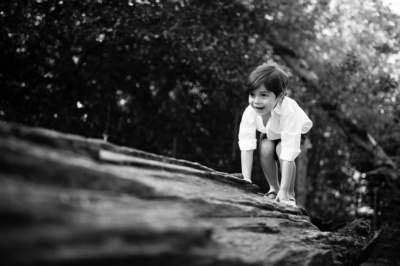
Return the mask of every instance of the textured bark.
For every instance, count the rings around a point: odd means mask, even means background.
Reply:
[[[329,232],[322,232],[318,228],[323,223],[309,217],[304,209],[273,202],[257,193],[258,187],[231,175],[215,171],[199,164],[156,155],[124,147],[119,147],[106,142],[47,130],[27,128],[0,124],[0,218],[2,265],[120,265],[124,264],[135,265],[358,265],[368,254],[379,233],[372,231],[370,225],[362,220],[357,220]]]

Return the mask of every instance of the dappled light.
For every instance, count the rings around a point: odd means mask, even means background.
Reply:
[[[296,187],[298,197],[310,214],[330,220],[346,221],[357,218],[368,218],[375,229],[383,229],[382,243],[371,258],[371,262],[389,265],[400,258],[395,251],[400,245],[388,245],[399,232],[400,165],[400,3],[395,0],[298,0],[259,0],[213,1],[191,0],[59,1],[38,0],[29,2],[11,1],[0,4],[0,88],[0,120],[9,123],[46,128],[91,138],[156,154],[199,163],[222,172],[237,173],[241,171],[238,131],[241,115],[249,103],[244,89],[247,76],[258,64],[276,62],[289,74],[290,82],[287,92],[306,112],[314,124],[298,163],[303,170]],[[253,171],[253,181],[264,194],[269,188],[258,160],[257,149]]]

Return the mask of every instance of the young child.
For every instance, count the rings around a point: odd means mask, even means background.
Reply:
[[[286,96],[285,90],[289,82],[289,79],[286,73],[276,65],[272,64],[265,64],[258,67],[250,74],[246,83],[246,90],[249,94],[249,105],[245,110],[242,117],[239,133],[239,145],[241,152],[241,158],[242,174],[245,180],[251,182],[251,174],[253,159],[253,150],[256,149],[257,142],[256,137],[256,130],[261,132],[259,141],[260,159],[262,168],[270,187],[270,189],[266,196],[271,199],[295,206],[296,205],[294,188],[296,171],[295,158],[301,153],[300,146],[305,139],[312,126],[312,122],[305,113],[294,100]],[[278,177],[278,170],[276,161],[280,161],[281,171],[281,183],[279,186]]]

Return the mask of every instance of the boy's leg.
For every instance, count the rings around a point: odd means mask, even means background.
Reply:
[[[297,163],[293,162],[293,167],[291,181],[290,183],[289,194],[291,198],[295,199],[295,188],[296,172],[296,164]]]
[[[275,152],[275,143],[265,138],[261,140],[260,141],[259,149],[260,151],[260,161],[264,174],[266,177],[269,184],[270,188],[269,192],[278,192],[279,190],[279,185],[278,178],[277,167],[274,156]]]
[[[290,180],[289,193],[290,198],[296,199],[295,198],[295,188],[296,170],[296,166],[295,162],[293,162],[293,166],[292,175]],[[276,147],[276,152],[279,159],[279,156],[281,152],[281,143],[279,142]],[[282,160],[279,160],[280,165],[282,168]]]

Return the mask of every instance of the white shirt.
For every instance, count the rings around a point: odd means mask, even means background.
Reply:
[[[280,160],[292,161],[301,153],[300,146],[301,134],[307,133],[311,128],[313,124],[307,115],[299,106],[295,100],[285,96],[276,106],[271,112],[271,116],[265,127],[261,116],[257,115],[253,108],[249,105],[244,111],[240,125],[239,134],[239,146],[242,151],[247,150],[255,150],[257,145],[256,134],[256,130],[266,134],[269,140],[274,140],[281,139],[281,148]]]

